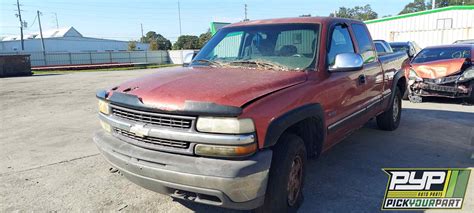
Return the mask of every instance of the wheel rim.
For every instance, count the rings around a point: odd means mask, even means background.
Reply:
[[[397,122],[396,121],[398,120],[399,110],[400,110],[399,105],[399,100],[396,96],[393,102],[393,121]]]
[[[301,156],[298,155],[293,159],[289,176],[288,184],[287,188],[288,192],[288,205],[293,206],[296,202],[300,193],[302,183],[303,169],[303,162]]]

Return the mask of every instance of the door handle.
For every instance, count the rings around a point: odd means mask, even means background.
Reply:
[[[365,74],[361,74],[360,76],[359,74],[358,80],[360,84],[365,84],[366,82],[366,78]]]

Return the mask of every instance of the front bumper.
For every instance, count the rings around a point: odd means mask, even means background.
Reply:
[[[469,97],[472,92],[472,88],[470,86],[470,80],[464,81],[458,81],[460,76],[452,76],[448,77],[434,79],[423,79],[422,81],[418,80],[416,81],[410,80],[409,84],[409,88],[412,96],[434,96],[438,97],[459,98]]]
[[[180,199],[189,200],[194,202],[236,209],[253,209],[263,204],[267,183],[272,154],[271,150],[261,151],[244,160],[235,160],[217,159],[166,153],[147,149],[132,145],[122,141],[103,131],[99,131],[94,136],[94,140],[101,152],[112,165],[121,171],[127,179],[145,188]]]

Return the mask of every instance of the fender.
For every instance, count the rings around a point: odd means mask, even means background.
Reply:
[[[264,143],[263,147],[266,148],[275,145],[278,140],[285,130],[286,130],[293,125],[308,118],[315,117],[320,118],[323,123],[323,127],[321,131],[323,131],[323,138],[326,134],[324,119],[324,115],[323,110],[320,104],[307,104],[291,110],[287,112],[279,117],[273,120],[268,127],[268,130],[266,134]]]
[[[393,78],[392,84],[391,87],[391,91],[392,91],[388,97],[389,97],[390,103],[387,107],[387,108],[391,106],[392,100],[393,100],[396,93],[395,93],[397,85],[398,85],[399,81],[404,81],[404,85],[406,85],[407,84],[404,73],[403,68],[402,68],[396,72]],[[402,92],[402,96],[403,94],[406,89],[407,88],[402,88],[401,94]],[[385,96],[384,99],[386,98]]]

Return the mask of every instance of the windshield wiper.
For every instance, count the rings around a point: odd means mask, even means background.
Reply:
[[[285,71],[289,69],[288,68],[279,64],[265,61],[257,60],[243,60],[239,61],[233,61],[228,63],[231,64],[253,64],[260,68],[268,69],[281,70]]]
[[[210,66],[212,66],[212,65],[221,67],[224,65],[221,63],[216,61],[204,59],[196,59],[198,60],[194,60],[201,63],[206,63]]]

